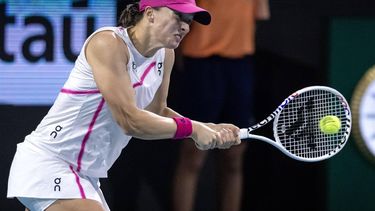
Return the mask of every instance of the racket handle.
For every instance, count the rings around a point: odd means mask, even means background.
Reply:
[[[246,128],[242,128],[244,129],[240,129],[239,135],[240,139],[244,139],[249,138],[249,136],[248,129]]]

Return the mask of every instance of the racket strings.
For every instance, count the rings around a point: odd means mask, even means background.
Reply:
[[[348,127],[350,127],[350,120],[347,116],[347,112],[344,104],[342,98],[329,91],[323,90],[310,90],[300,94],[287,104],[281,112],[277,120],[276,125],[275,137],[279,139],[284,148],[296,156],[306,158],[313,158],[325,156],[338,150],[346,141],[347,131]],[[319,125],[320,119],[328,115],[333,115],[338,117],[341,122],[341,128],[337,134],[325,134],[320,130]]]

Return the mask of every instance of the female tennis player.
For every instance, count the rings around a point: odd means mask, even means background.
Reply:
[[[142,0],[137,4],[129,5],[120,17],[121,27],[107,27],[97,30],[86,40],[69,77],[50,110],[35,130],[19,144],[11,167],[8,185],[8,197],[17,197],[30,211],[65,211],[79,211],[84,210],[97,211],[110,210],[99,187],[99,178],[107,176],[107,172],[132,137],[152,140],[173,138],[180,139],[191,137],[199,149],[226,148],[240,143],[239,128],[231,124],[221,124],[203,123],[183,117],[168,107],[166,102],[171,72],[174,61],[174,50],[189,31],[189,24],[194,20],[202,24],[209,24],[211,16],[206,10],[196,6],[194,0]]]

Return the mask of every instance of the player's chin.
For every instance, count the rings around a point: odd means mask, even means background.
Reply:
[[[182,39],[170,39],[165,46],[166,48],[173,49],[177,49],[175,48],[179,47],[181,40]]]
[[[171,43],[166,46],[166,48],[170,49],[174,49],[178,48],[178,47],[180,43],[179,42],[177,43]]]

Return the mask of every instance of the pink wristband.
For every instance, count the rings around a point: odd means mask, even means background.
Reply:
[[[192,123],[190,119],[189,118],[181,117],[175,117],[172,119],[176,122],[177,128],[175,135],[173,139],[181,139],[189,137],[192,133]]]

